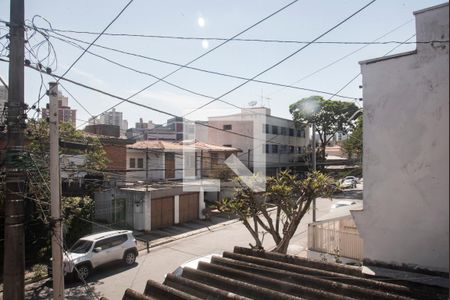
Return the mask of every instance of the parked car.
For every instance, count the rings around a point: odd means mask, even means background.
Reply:
[[[342,200],[340,201],[335,202],[337,203],[332,204],[331,208],[332,210],[340,207],[346,206],[350,206],[356,204],[356,202],[354,201],[346,200]]]
[[[341,184],[340,187],[344,189],[349,188],[356,188],[357,184],[357,182],[353,179],[344,179]]]
[[[353,176],[347,176],[343,179],[346,180],[348,179],[353,180],[357,183],[359,183],[359,179],[357,177]]]
[[[182,275],[183,271],[183,268],[187,267],[195,269],[199,268],[198,267],[199,262],[207,262],[207,263],[211,262],[211,260],[213,256],[217,256],[221,257],[223,255],[214,253],[212,254],[211,254],[200,257],[195,258],[186,262],[181,265],[174,271],[171,273],[178,277]]]
[[[64,269],[64,273],[65,277],[72,277],[79,280],[84,280],[89,277],[92,271],[99,266],[110,262],[122,260],[126,265],[133,265],[138,255],[137,244],[132,232],[128,230],[116,230],[89,235],[81,238],[77,241],[63,257]]]

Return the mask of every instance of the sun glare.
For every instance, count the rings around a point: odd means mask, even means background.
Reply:
[[[197,20],[197,22],[199,27],[204,27],[205,25],[205,19],[203,17],[199,17]]]

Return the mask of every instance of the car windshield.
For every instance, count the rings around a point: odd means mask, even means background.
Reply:
[[[92,245],[92,241],[82,240],[78,240],[72,247],[70,250],[70,252],[75,253],[86,253],[90,249]]]

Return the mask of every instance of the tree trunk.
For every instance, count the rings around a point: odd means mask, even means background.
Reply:
[[[275,252],[285,254],[287,253],[288,247],[291,239],[295,233],[298,227],[298,226],[306,212],[307,212],[311,204],[312,200],[308,199],[307,203],[306,204],[302,210],[298,211],[298,212],[289,225],[288,229],[287,230],[284,234],[282,239],[272,251],[273,252]]]

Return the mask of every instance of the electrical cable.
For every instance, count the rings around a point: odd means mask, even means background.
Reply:
[[[343,90],[355,80],[363,73],[360,72],[357,74],[348,82],[342,87],[333,95],[329,98],[327,99],[330,100],[333,98]],[[407,39],[401,44],[397,45],[390,50],[381,57],[384,57],[388,55],[396,49],[401,46],[405,43],[417,35],[415,34],[414,34]]]
[[[122,9],[113,19],[113,20],[109,22],[109,23],[103,30],[91,43],[86,49],[86,50],[81,53],[78,57],[63,74],[61,77],[64,77],[75,65],[82,57],[86,52],[106,31],[122,14],[131,4],[134,0],[130,0]]]
[[[241,35],[256,26],[277,14],[282,11],[286,9],[298,1],[299,0],[294,0],[281,8],[262,19],[250,26],[223,42],[197,57],[191,60],[187,63],[171,72],[154,82],[148,85],[139,91],[134,93],[126,99],[129,100],[134,97],[156,84],[162,80],[163,80],[182,69],[198,60],[212,52],[224,45],[233,39]],[[115,107],[125,102],[125,99],[120,102],[113,107]],[[106,110],[105,109],[104,113],[110,110],[110,108]]]
[[[183,117],[191,114],[207,106],[225,96],[240,88],[252,80],[269,71],[281,64],[292,57],[312,44],[312,42],[316,41],[335,29],[340,26],[365,9],[377,1],[373,0],[368,3],[346,18],[323,33],[314,39],[309,43],[303,46],[274,64],[260,72],[251,78],[251,80],[247,80],[228,91],[223,94],[215,99],[208,102],[191,111],[183,116]]]
[[[105,36],[120,37],[134,37],[147,38],[160,39],[183,40],[192,40],[201,41],[205,40],[210,41],[226,41],[228,38],[214,37],[201,37],[185,36],[163,35],[140,34],[122,33],[104,33]],[[313,44],[324,44],[347,45],[378,45],[397,44],[401,44],[401,41],[390,40],[381,42],[373,41],[317,41]],[[289,40],[273,39],[245,38],[234,38],[232,42],[250,42],[271,43],[294,44],[306,44],[310,41]],[[99,34],[98,32],[74,30],[52,28],[53,31],[60,33],[71,33],[93,35]],[[405,43],[408,44],[425,44],[439,42],[449,43],[449,40],[432,40],[428,41],[420,41]]]
[[[226,77],[243,80],[249,80],[249,78],[244,77],[236,75],[215,71],[189,66],[185,66],[184,65],[169,61],[155,58],[131,52],[105,46],[97,44],[93,46],[100,48],[111,51],[127,55],[161,63],[166,64],[177,66],[181,67],[182,66],[187,69],[211,74]],[[333,95],[330,92],[313,89],[302,87],[267,81],[254,79],[252,82],[283,87],[286,88],[301,90],[330,95]],[[73,46],[82,47],[72,41],[76,41],[81,43],[88,44],[85,41],[78,39],[62,35],[66,39],[52,35],[49,36],[59,40],[70,44]],[[100,58],[107,59],[107,58],[98,54],[94,53],[90,51],[86,51],[89,53]],[[356,99],[355,97],[347,96],[343,95],[339,95],[340,97],[350,99]],[[168,81],[160,79],[167,84]],[[69,38],[72,42],[68,40]]]

